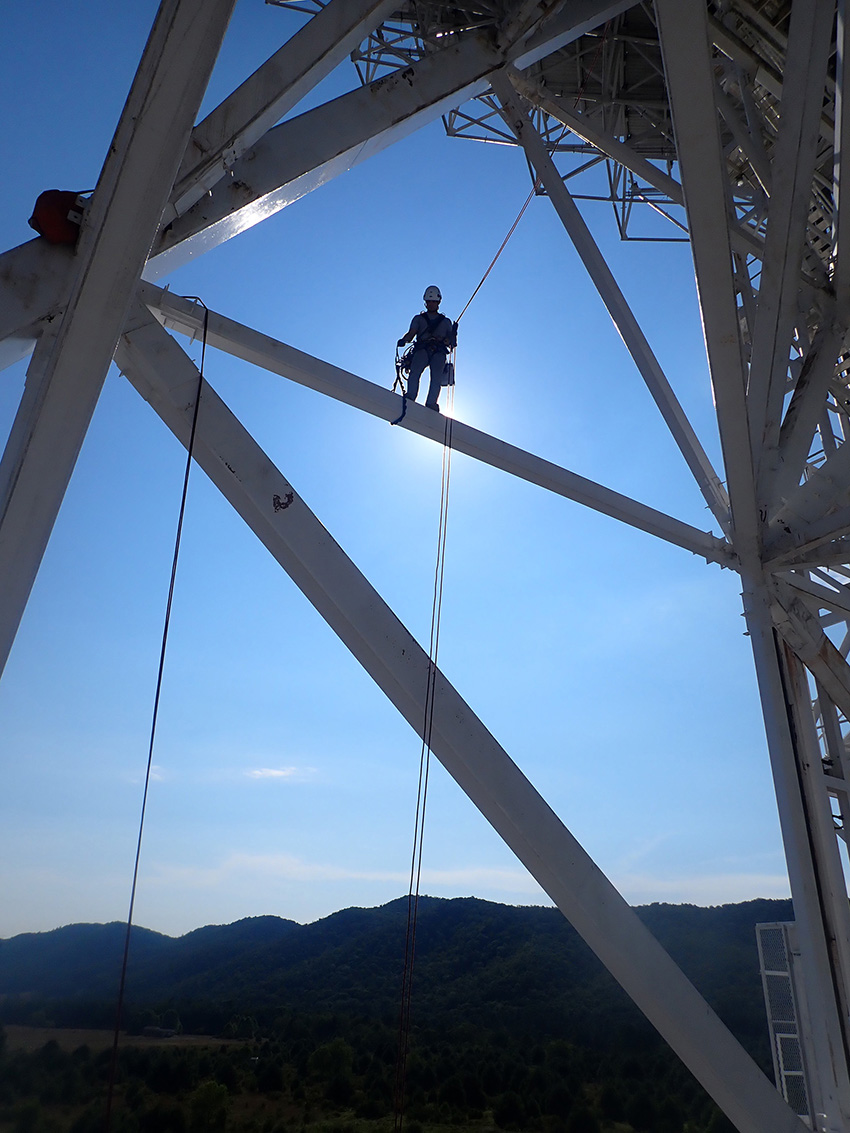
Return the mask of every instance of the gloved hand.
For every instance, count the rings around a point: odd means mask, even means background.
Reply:
[[[400,338],[397,343],[397,347],[399,348],[403,347],[406,343],[405,342],[405,338]]]

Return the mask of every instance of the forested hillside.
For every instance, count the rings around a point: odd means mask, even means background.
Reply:
[[[176,939],[138,928],[133,932],[125,1021],[131,1034],[153,1024],[232,1040],[226,1047],[123,1050],[122,1129],[191,1128],[191,1098],[200,1087],[221,1086],[232,1129],[299,1129],[333,1122],[378,1129],[391,1111],[407,902],[404,898],[377,909],[348,909],[307,926],[269,916],[204,928]],[[710,1103],[556,909],[506,907],[477,899],[421,899],[417,932],[407,1118],[418,1125],[539,1130],[548,1133],[645,1130],[660,1133],[702,1133],[724,1127]],[[122,925],[78,925],[0,942],[0,1017],[7,1024],[110,1027],[123,943]],[[770,1061],[754,934],[756,922],[792,919],[791,902],[757,901],[714,908],[651,905],[637,911],[747,1048],[767,1071]],[[65,1127],[85,1133],[103,1083],[103,1067],[91,1053],[63,1070],[69,1081],[90,1077],[68,1104]],[[31,1098],[9,1083],[27,1062],[31,1084],[38,1056],[7,1051],[2,1064],[7,1116]],[[74,1056],[60,1046],[50,1054],[55,1063]],[[165,1100],[180,1116],[163,1125]]]

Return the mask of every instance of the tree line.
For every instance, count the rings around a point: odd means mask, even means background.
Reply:
[[[400,1036],[393,1024],[334,1016],[289,1015],[249,1041],[234,1040],[202,1046],[155,1045],[135,1046],[126,1038],[119,1051],[112,1129],[117,1133],[329,1133],[390,1133],[395,1116],[394,1088]],[[560,1039],[547,1041],[502,1030],[484,1034],[472,1027],[447,1034],[415,1026],[410,1036],[404,1087],[403,1122],[406,1133],[466,1130],[545,1133],[726,1133],[733,1129],[670,1051],[660,1041],[630,1050],[582,1048]],[[0,1129],[24,1133],[102,1133],[111,1050],[92,1051],[85,1045],[69,1051],[52,1039],[33,1052],[0,1048]],[[246,1019],[233,1019],[231,1030],[246,1026]]]

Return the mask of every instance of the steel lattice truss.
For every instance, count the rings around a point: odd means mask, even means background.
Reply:
[[[1,256],[0,357],[6,365],[34,350],[24,394],[0,468],[0,657],[8,654],[111,358],[184,444],[188,439],[198,371],[167,328],[193,336],[203,324],[201,309],[160,289],[152,280],[244,230],[425,123],[442,116],[451,135],[518,145],[574,243],[713,515],[718,534],[709,534],[457,421],[456,449],[740,573],[765,720],[794,901],[802,974],[800,1012],[808,1074],[807,1118],[818,1129],[850,1132],[850,920],[845,873],[850,777],[850,443],[850,194],[843,186],[850,137],[843,96],[850,86],[844,5],[818,0],[502,0],[459,3],[338,0],[290,5],[316,14],[273,57],[199,124],[194,121],[235,0],[164,0],[73,254],[38,239]],[[741,1131],[768,1133],[805,1128],[450,684],[438,674],[432,750]],[[195,452],[198,462],[414,728],[421,731],[429,659],[215,393],[206,387]],[[666,235],[691,241],[724,464],[714,469],[567,188],[603,165],[624,237],[635,207],[651,206],[674,219]],[[399,415],[398,396],[212,311],[208,343],[388,421]],[[318,82],[350,55],[363,87],[280,122]],[[440,421],[413,404],[402,426],[440,442]]]

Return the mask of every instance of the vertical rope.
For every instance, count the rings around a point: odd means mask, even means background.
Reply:
[[[413,974],[424,843],[424,824],[430,773],[430,764],[444,580],[447,525],[452,449],[454,384],[447,387],[441,475],[441,491],[429,645],[429,654],[413,841],[408,897],[407,919],[396,1069],[394,1087],[394,1133],[401,1133],[404,1121],[407,1063],[409,1051]],[[451,352],[450,359],[453,364],[455,352]]]
[[[142,841],[154,750],[167,644],[181,540],[203,383],[209,311],[198,297],[189,297],[204,306],[203,336],[200,367],[183,483],[163,629],[149,740],[149,744],[135,856],[119,986],[110,1066],[104,1127],[105,1133],[110,1132],[117,1068],[118,1051],[135,902],[138,879]]]
[[[421,747],[409,889],[396,1070],[394,1086],[394,1133],[401,1133],[404,1121],[406,1074],[409,1045],[413,972],[424,841],[424,822],[430,771],[431,746],[444,579],[445,554],[452,448],[454,384],[448,388],[444,430],[439,523],[429,646],[429,660]],[[529,194],[478,284],[457,318],[459,323],[496,264],[542,183],[538,175]],[[611,20],[606,23],[590,67],[586,74],[573,106],[578,105],[605,43]],[[553,148],[557,148],[570,127],[565,124]],[[403,401],[402,413],[392,424],[399,424],[407,411],[402,387]],[[454,350],[450,360],[454,362]]]

